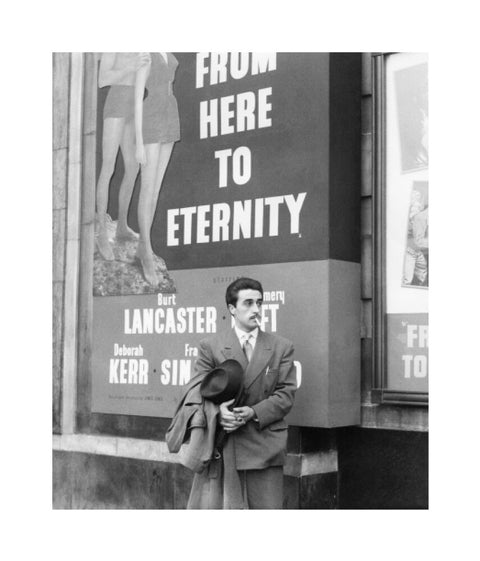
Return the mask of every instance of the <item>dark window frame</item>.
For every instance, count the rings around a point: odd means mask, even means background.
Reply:
[[[372,53],[373,99],[373,209],[374,226],[373,233],[373,262],[374,266],[373,283],[373,307],[374,311],[373,324],[373,374],[371,396],[373,403],[407,405],[428,405],[428,392],[420,392],[396,391],[387,388],[386,307],[386,194],[387,189],[386,174],[386,60],[388,56],[396,53],[388,52]]]

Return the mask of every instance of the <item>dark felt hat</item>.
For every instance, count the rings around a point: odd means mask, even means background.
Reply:
[[[207,374],[201,383],[200,390],[202,397],[211,401],[217,405],[235,398],[234,406],[238,404],[241,398],[243,390],[243,377],[244,379],[243,369],[240,363],[233,359],[228,359],[222,363]]]

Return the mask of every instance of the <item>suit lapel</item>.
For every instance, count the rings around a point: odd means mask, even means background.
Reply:
[[[221,352],[226,359],[235,359],[241,364],[244,371],[244,386],[246,390],[259,376],[263,371],[272,357],[273,351],[269,338],[266,334],[259,330],[255,348],[250,363],[247,360],[234,329],[232,328],[227,334],[223,348]]]
[[[271,358],[273,353],[272,346],[269,339],[266,334],[259,330],[255,347],[252,357],[245,371],[245,376],[244,385],[246,389],[257,379],[267,365]],[[244,354],[239,344],[241,354]]]
[[[246,371],[248,366],[248,362],[244,353],[241,347],[237,336],[233,327],[227,334],[222,352],[222,353],[226,359],[234,359],[238,361],[242,366],[244,372]]]

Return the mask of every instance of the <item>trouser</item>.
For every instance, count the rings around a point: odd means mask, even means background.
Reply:
[[[247,470],[239,471],[239,475],[241,480],[244,491],[244,497],[249,509],[283,509],[283,468],[280,466],[275,466],[258,470]]]
[[[230,479],[230,486],[228,487],[233,494],[229,494],[227,500],[224,494],[224,477],[220,470],[215,474],[206,470],[202,473],[195,474],[189,499],[187,509],[245,509],[283,509],[283,468],[278,466],[257,470],[235,470],[233,473],[238,483],[232,487],[232,479]]]

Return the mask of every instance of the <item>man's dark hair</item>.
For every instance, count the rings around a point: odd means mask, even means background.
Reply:
[[[226,299],[227,307],[230,303],[235,307],[238,299],[238,291],[248,289],[255,290],[261,292],[263,298],[263,288],[260,282],[256,280],[249,278],[243,277],[237,279],[230,284],[227,288],[226,293]]]

